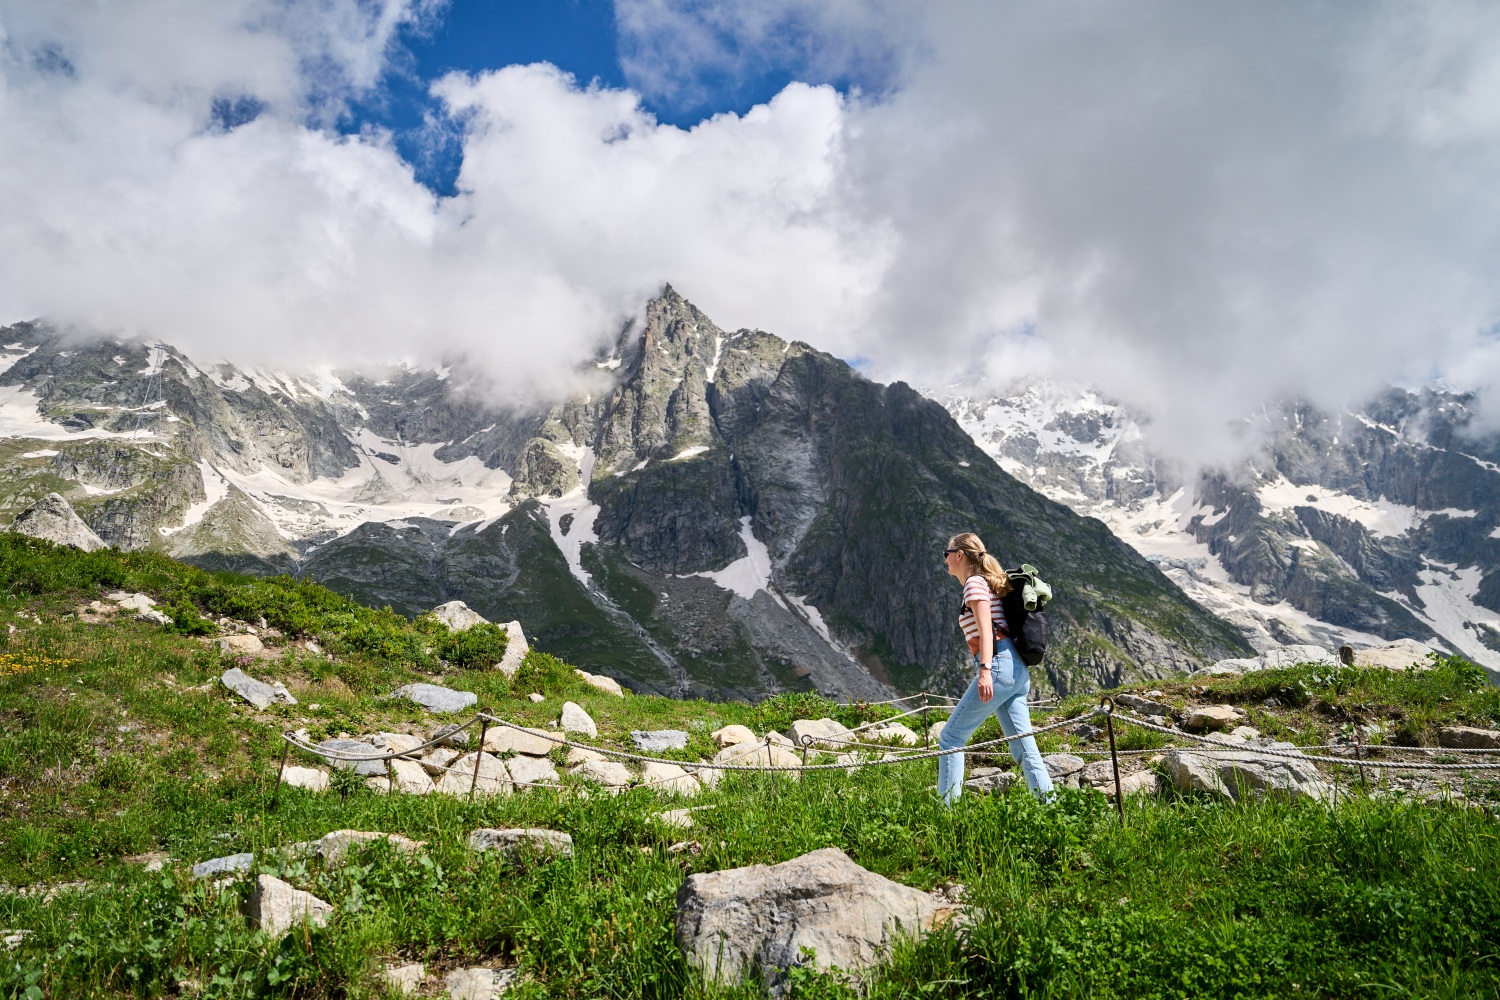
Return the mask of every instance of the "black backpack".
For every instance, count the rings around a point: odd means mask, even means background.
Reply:
[[[1001,600],[1010,638],[1015,646],[1023,663],[1029,667],[1035,666],[1043,660],[1047,648],[1048,626],[1044,608],[1051,598],[1051,588],[1038,577],[1036,568],[1027,563],[1016,569],[1007,571],[1012,587]]]

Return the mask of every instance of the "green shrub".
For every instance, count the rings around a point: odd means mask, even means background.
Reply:
[[[460,632],[450,632],[445,629],[445,634],[438,636],[432,650],[434,655],[454,665],[462,667],[487,667],[496,663],[504,656],[509,636],[503,627],[488,622],[474,625]]]

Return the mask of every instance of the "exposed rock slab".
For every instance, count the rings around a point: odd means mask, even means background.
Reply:
[[[1500,749],[1500,731],[1466,726],[1450,726],[1441,728],[1438,735],[1438,744],[1443,747],[1457,749]]]
[[[20,534],[91,552],[106,548],[106,544],[76,513],[68,502],[54,491],[34,502],[18,515],[7,530]]]
[[[469,849],[476,851],[497,850],[511,856],[533,853],[567,856],[573,854],[573,841],[570,835],[564,832],[539,828],[479,828],[471,832],[468,842]]]
[[[1289,799],[1309,798],[1320,801],[1330,800],[1334,790],[1323,779],[1312,762],[1285,757],[1269,757],[1248,753],[1221,752],[1205,753],[1172,749],[1165,754],[1164,767],[1174,786],[1181,792],[1208,794],[1231,800],[1258,800],[1269,797]],[[1295,746],[1288,743],[1272,743],[1268,747],[1301,756]]]
[[[313,926],[323,926],[334,911],[332,905],[308,892],[296,889],[288,883],[269,875],[259,875],[246,905],[246,914],[251,926],[259,929],[274,937],[279,937],[293,927],[305,922]]]
[[[624,690],[618,682],[607,676],[590,673],[580,669],[575,668],[575,673],[588,684],[598,690],[620,697],[624,697]]]
[[[1121,694],[1113,697],[1116,703],[1144,716],[1163,717],[1169,716],[1171,712],[1170,707],[1140,696],[1131,694]]]
[[[1413,666],[1426,667],[1430,665],[1427,658],[1433,649],[1418,641],[1407,637],[1379,646],[1356,650],[1354,660],[1355,666],[1370,667],[1378,667],[1393,670],[1404,670]]]
[[[388,697],[395,698],[405,698],[432,712],[449,714],[463,710],[477,704],[478,696],[472,692],[453,690],[442,686],[425,683],[415,683],[400,687]]]
[[[501,660],[495,665],[495,669],[512,679],[517,675],[530,648],[519,621],[511,621],[505,625],[507,633],[507,646]]]
[[[539,730],[530,729],[524,730],[503,726],[494,726],[486,731],[484,743],[485,749],[497,754],[514,753],[542,757],[558,746],[561,737]]]
[[[476,967],[453,970],[445,976],[445,988],[450,1000],[496,1000],[510,985],[518,974],[516,969],[493,969]]]
[[[784,978],[785,970],[804,963],[803,952],[811,949],[817,969],[836,967],[857,976],[884,958],[897,935],[918,937],[952,918],[960,908],[861,868],[837,848],[826,848],[774,866],[757,865],[689,876],[677,893],[675,939],[690,963],[713,984],[737,984],[759,968],[774,988]]]
[[[652,754],[671,749],[682,749],[686,747],[689,735],[685,730],[657,730],[655,731],[632,731],[630,735],[633,743],[643,754]]]
[[[327,790],[329,786],[329,779],[328,772],[318,768],[289,765],[282,770],[281,781],[289,786],[301,788],[316,792],[322,792]]]
[[[268,684],[252,677],[236,666],[225,672],[220,679],[221,684],[258,710],[265,710],[271,705],[277,703],[296,705],[297,701],[281,683]]]
[[[194,878],[203,878],[217,875],[248,871],[253,863],[253,853],[245,852],[212,859],[195,864],[191,870]]]

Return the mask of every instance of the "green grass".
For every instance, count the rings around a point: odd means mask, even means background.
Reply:
[[[426,678],[471,691],[506,719],[545,727],[566,698],[582,703],[600,724],[600,740],[626,746],[630,729],[682,728],[690,732],[689,760],[713,752],[707,733],[730,722],[783,731],[793,719],[831,714],[850,725],[895,714],[886,706],[837,707],[813,694],[789,694],[755,705],[609,696],[586,685],[563,660],[533,651],[513,683],[492,671],[379,655],[350,642],[331,660],[290,650],[249,669],[286,682],[302,703],[257,714],[212,684],[224,665],[203,641],[130,620],[91,625],[66,614],[101,587],[165,590],[198,571],[133,556],[88,556],[30,545],[5,548],[0,637],[0,882],[29,892],[0,891],[0,926],[32,932],[0,965],[0,997],[378,997],[385,962],[425,961],[432,981],[459,964],[519,965],[518,997],[758,997],[759,985],[709,989],[690,973],[671,938],[675,893],[688,873],[790,859],[815,848],[838,846],[864,867],[919,888],[961,882],[982,914],[970,930],[902,945],[868,985],[870,997],[1474,997],[1500,994],[1500,825],[1490,810],[1349,795],[1335,810],[1312,804],[1226,805],[1171,796],[1129,802],[1125,824],[1097,793],[1066,791],[1049,807],[1020,790],[943,807],[932,797],[933,762],[784,778],[732,775],[697,799],[693,832],[664,830],[653,814],[683,804],[642,790],[586,798],[543,790],[493,800],[379,795],[358,785],[345,797],[284,788],[270,808],[282,728],[305,726],[314,737],[436,724],[415,708],[377,699],[397,684]],[[1205,698],[1254,705],[1275,696],[1288,707],[1265,714],[1321,740],[1348,715],[1401,711],[1428,730],[1448,719],[1493,724],[1497,705],[1461,663],[1409,674],[1294,671],[1213,681]],[[246,883],[218,890],[187,875],[188,864],[237,851],[254,851],[257,865],[334,904],[331,926],[274,939],[248,929],[240,911]],[[289,859],[275,849],[341,828],[391,831],[428,842],[415,860],[376,845],[340,868]],[[464,848],[475,826],[548,826],[575,837],[573,858],[509,863]],[[797,974],[792,997],[849,997],[834,978]],[[177,862],[154,874],[123,859],[147,851],[167,851]],[[244,588],[247,613],[263,606],[250,583],[210,577],[216,588]],[[1181,703],[1198,685],[1159,681],[1167,701]],[[668,844],[691,836],[703,852],[667,854]],[[1077,744],[1061,732],[1041,739],[1048,751]],[[45,897],[43,890],[78,880],[87,886]],[[1093,701],[1072,699],[1063,712],[1080,712]]]

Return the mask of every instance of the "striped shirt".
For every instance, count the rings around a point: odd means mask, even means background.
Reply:
[[[977,654],[981,651],[981,639],[980,624],[971,607],[971,602],[980,601],[988,602],[993,626],[993,637],[997,644],[999,639],[1009,634],[1000,598],[994,596],[986,580],[981,575],[973,575],[966,581],[963,593],[963,607],[959,617],[959,623],[971,652]]]

